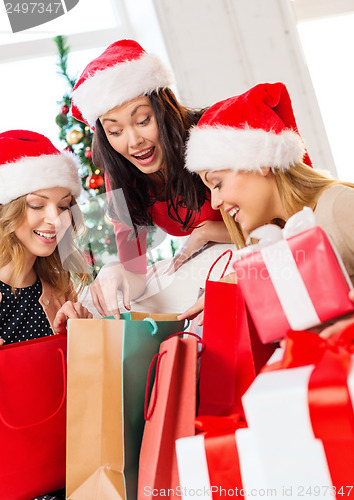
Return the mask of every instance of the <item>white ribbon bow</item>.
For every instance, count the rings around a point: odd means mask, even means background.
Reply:
[[[260,227],[251,232],[246,241],[247,246],[237,251],[234,256],[235,260],[238,260],[254,252],[259,251],[268,246],[282,240],[287,239],[316,226],[316,219],[313,210],[309,207],[305,207],[299,212],[298,212],[289,218],[283,229],[274,224],[267,224]],[[259,240],[258,243],[251,245],[249,244],[252,238]]]

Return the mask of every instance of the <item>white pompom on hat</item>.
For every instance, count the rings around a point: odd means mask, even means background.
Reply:
[[[77,157],[68,151],[61,152],[53,146],[50,140],[41,134],[26,130],[10,130],[0,134],[0,204],[6,204],[19,197],[41,189],[46,189],[58,186],[68,188],[74,197],[79,197],[82,187],[78,171],[80,163]]]
[[[223,170],[228,169],[247,172],[256,171],[263,167],[269,167],[273,170],[285,171],[292,165],[301,161],[312,167],[311,161],[298,131],[289,94],[284,83],[262,83],[252,88],[245,93],[219,102],[210,107],[203,115],[196,126],[191,131],[187,145],[186,160],[186,168],[193,172]]]
[[[74,118],[87,124],[93,128],[98,117],[117,106],[142,95],[148,95],[155,90],[168,87],[173,83],[172,74],[156,55],[147,53],[136,41],[125,39],[113,43],[99,56],[87,65],[73,89],[72,98],[72,114]]]

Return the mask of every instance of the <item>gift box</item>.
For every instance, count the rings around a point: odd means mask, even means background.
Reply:
[[[258,460],[257,447],[253,435],[249,433],[244,420],[238,414],[224,417],[217,417],[213,416],[199,417],[196,421],[196,427],[203,431],[195,436],[176,440],[176,450],[180,483],[180,497],[185,500],[193,497],[219,499],[231,496],[247,497],[244,493],[247,486],[261,490],[265,485],[264,478],[260,472],[261,468]]]
[[[278,351],[255,380],[243,397],[243,405],[250,433],[256,442],[261,474],[265,479],[266,488],[279,491],[284,487],[288,493],[282,497],[297,498],[311,494],[323,498],[354,497],[354,493],[350,488],[354,480],[354,413],[353,409],[354,393],[353,345],[354,341],[354,325],[342,333],[338,338],[327,341],[310,332],[289,332],[285,353]],[[281,360],[274,360],[281,352]]]
[[[262,342],[266,343],[282,339],[289,330],[301,330],[308,329],[352,312],[354,307],[347,294],[352,287],[351,282],[337,251],[324,231],[316,225],[315,216],[310,208],[306,207],[289,219],[283,230],[274,225],[267,225],[257,229],[249,236],[261,240],[257,244],[248,246],[236,253],[236,261],[234,265],[238,283],[242,290],[246,303]]]

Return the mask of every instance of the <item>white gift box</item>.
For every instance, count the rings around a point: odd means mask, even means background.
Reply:
[[[284,488],[283,498],[295,498],[316,496],[320,498],[333,498],[332,481],[323,443],[315,437],[311,422],[308,400],[308,384],[314,365],[271,371],[260,373],[242,398],[246,419],[249,427],[248,431],[253,437],[256,443],[260,466],[260,473],[264,477],[267,490],[273,490],[278,492]],[[354,372],[353,365],[347,380],[349,392],[354,395]],[[282,358],[283,350],[278,349],[270,359],[269,364]]]

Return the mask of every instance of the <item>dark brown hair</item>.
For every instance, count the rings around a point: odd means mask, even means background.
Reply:
[[[160,142],[166,167],[166,181],[165,192],[169,217],[173,220],[180,223],[184,230],[193,227],[196,216],[205,201],[207,193],[205,186],[198,175],[190,173],[184,166],[185,145],[191,126],[196,125],[205,110],[194,110],[180,105],[172,91],[168,88],[155,91],[149,96],[158,126]],[[111,190],[122,188],[129,214],[125,213],[121,208],[110,206],[109,213],[112,217],[124,222],[131,226],[131,219],[136,234],[139,230],[137,226],[153,226],[153,221],[148,209],[156,202],[158,194],[149,176],[142,172],[112,148],[108,141],[104,130],[99,120],[97,120],[93,144],[93,160],[96,165],[104,169],[108,177]],[[186,207],[186,215],[183,220],[178,212],[181,206]]]

